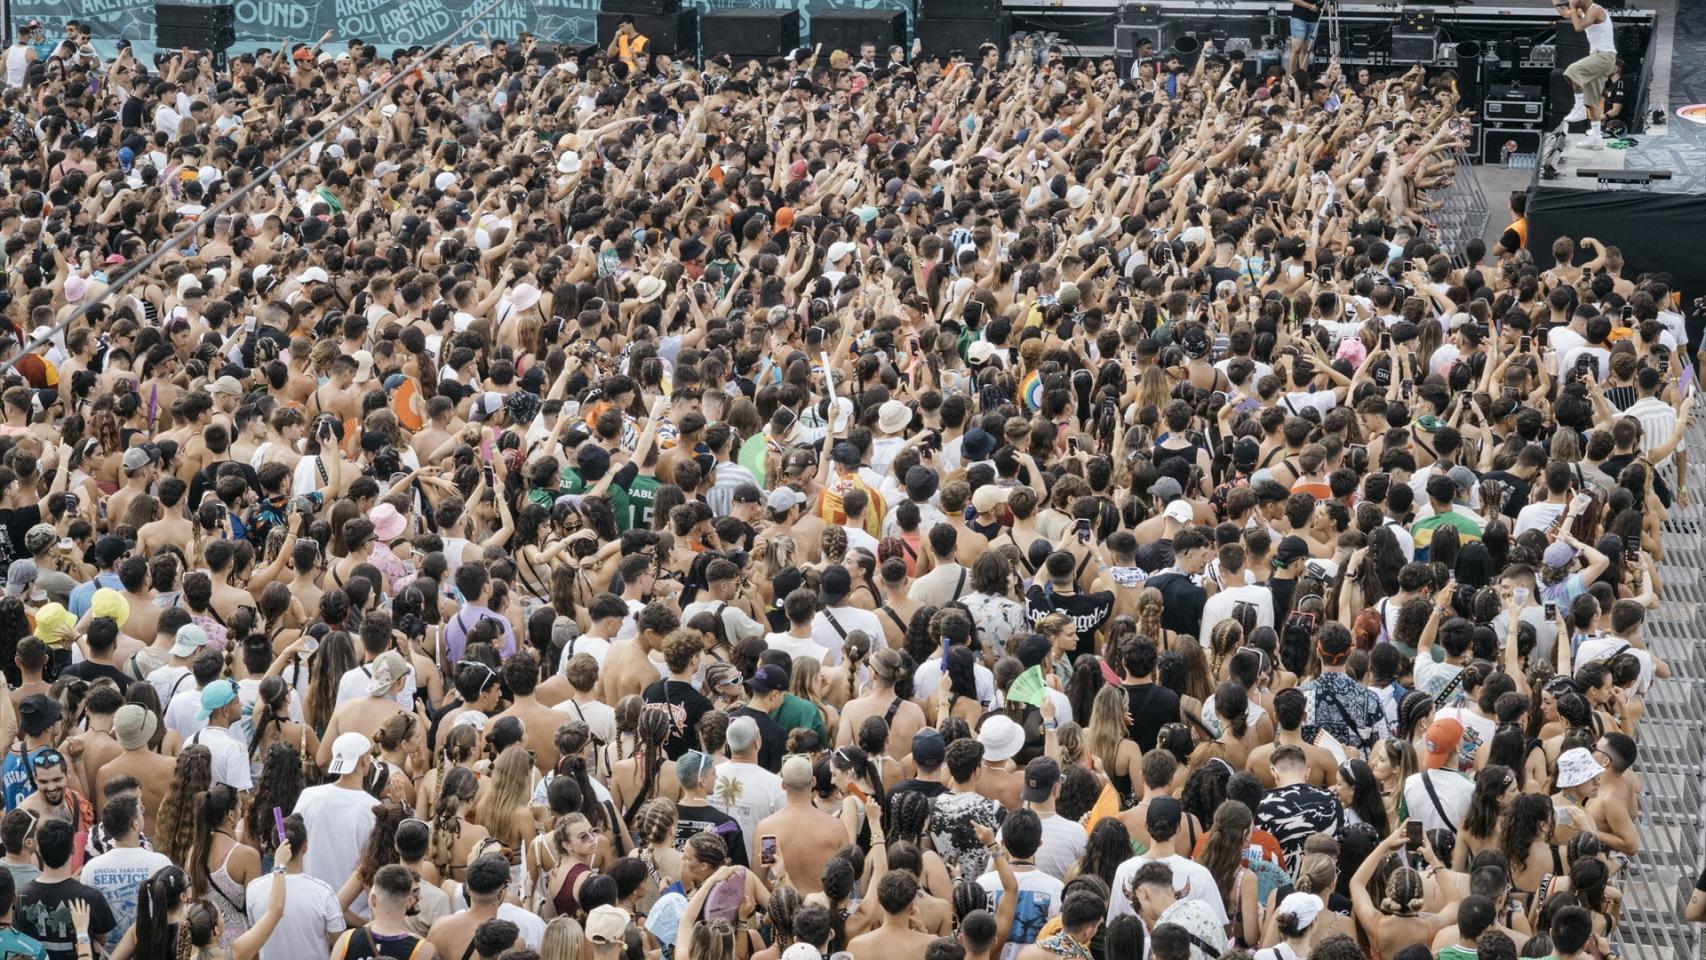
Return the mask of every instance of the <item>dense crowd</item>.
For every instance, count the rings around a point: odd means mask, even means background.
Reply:
[[[1660,596],[1660,521],[1683,504],[1694,360],[1669,277],[1625,274],[1619,251],[1587,237],[1530,251],[1519,197],[1501,240],[1444,250],[1431,216],[1454,177],[1465,124],[1448,77],[1270,70],[1238,54],[1116,66],[993,48],[945,58],[803,49],[766,63],[656,57],[630,23],[610,49],[574,60],[528,37],[435,51],[287,44],[215,66],[205,54],[98,57],[83,25],[51,41],[30,23],[3,56],[0,384],[0,743],[0,957],[536,960],[1204,960],[1605,958],[1619,932],[1618,874],[1639,847],[1641,701],[1672,670],[1642,639]]]

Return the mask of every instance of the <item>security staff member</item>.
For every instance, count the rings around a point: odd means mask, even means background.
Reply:
[[[608,56],[619,60],[627,64],[631,70],[638,68],[636,58],[641,55],[649,55],[649,39],[638,32],[633,15],[624,15],[619,20],[616,34],[607,51]]]

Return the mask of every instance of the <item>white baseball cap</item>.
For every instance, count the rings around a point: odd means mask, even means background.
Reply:
[[[354,731],[344,733],[337,737],[332,746],[331,760],[326,771],[332,775],[339,776],[352,772],[358,767],[361,758],[369,754],[372,746],[371,741],[365,736]]]

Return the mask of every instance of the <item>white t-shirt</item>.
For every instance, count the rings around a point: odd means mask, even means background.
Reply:
[[[1038,869],[1063,881],[1067,871],[1082,855],[1087,843],[1087,834],[1082,825],[1056,814],[1041,818],[1042,842],[1035,854],[1035,862]]]
[[[308,847],[303,857],[303,871],[336,889],[341,886],[355,869],[361,850],[374,826],[373,799],[366,791],[345,788],[335,783],[306,788],[299,796],[293,812],[301,816],[307,829]]]
[[[1530,530],[1546,530],[1566,508],[1567,504],[1543,501],[1529,503],[1520,510],[1516,520],[1513,535],[1520,535]]]
[[[368,685],[372,679],[372,667],[367,664],[361,664],[343,674],[339,681],[335,706],[353,700],[368,696]],[[399,706],[406,710],[412,710],[416,688],[413,665],[410,665],[403,685],[394,697]]]
[[[1001,960],[1013,960],[1024,947],[1036,941],[1039,933],[1048,920],[1059,914],[1063,895],[1063,884],[1059,879],[1039,869],[1015,870],[1018,900],[1008,940],[1001,953]],[[989,894],[989,910],[995,911],[1003,894],[1000,878],[996,872],[990,871],[979,877],[977,881]]]
[[[161,701],[169,704],[174,695],[179,691],[195,687],[194,679],[186,679],[191,672],[188,666],[175,666],[168,664],[156,669],[147,674],[147,679],[155,688]]]
[[[1596,660],[1608,659],[1620,653],[1628,653],[1636,657],[1640,664],[1640,671],[1635,690],[1636,694],[1644,694],[1650,687],[1655,677],[1655,666],[1651,652],[1630,644],[1625,640],[1614,635],[1589,636],[1583,640],[1577,649],[1574,663],[1581,664]]]
[[[1207,600],[1201,615],[1200,642],[1205,649],[1209,648],[1211,635],[1215,627],[1223,620],[1230,618],[1237,604],[1241,602],[1253,604],[1259,626],[1274,627],[1273,601],[1271,592],[1266,585],[1242,585],[1226,587]]]
[[[584,653],[591,655],[601,669],[611,644],[609,639],[587,635],[582,635],[574,639],[564,646],[557,669],[558,673],[563,672],[572,656]]]
[[[935,692],[940,681],[942,664],[939,653],[917,666],[914,676],[915,691],[928,695]],[[974,662],[974,675],[977,697],[980,703],[986,706],[993,705],[996,701],[996,690],[992,672],[980,662]]]
[[[830,660],[832,652],[822,646],[810,637],[795,637],[790,633],[767,633],[765,640],[768,649],[786,652],[794,661],[806,657],[817,659],[820,664]]]
[[[285,875],[286,889],[283,915],[272,934],[261,946],[259,960],[299,960],[328,953],[332,939],[346,928],[346,922],[334,888],[318,878],[303,873]],[[254,925],[265,915],[276,875],[267,873],[248,883],[245,893],[246,911],[250,924]]]
[[[709,799],[710,804],[733,818],[739,825],[749,847],[750,862],[756,862],[754,847],[759,822],[782,808],[787,803],[780,776],[752,763],[729,760],[716,768],[716,782]]]
[[[1138,857],[1126,860],[1116,870],[1107,915],[1108,922],[1121,915],[1135,915],[1137,911],[1126,893],[1137,871],[1144,863],[1156,860],[1166,863],[1172,870],[1174,889],[1180,892],[1189,889],[1186,899],[1198,900],[1209,906],[1217,920],[1223,924],[1229,921],[1218,885],[1207,868],[1186,857],[1174,854],[1162,858]]]
[[[614,741],[616,732],[613,707],[595,700],[584,704],[575,702],[572,698],[554,706],[556,710],[566,713],[586,723],[589,730],[593,736],[602,742],[609,743]]]
[[[1430,770],[1411,775],[1404,783],[1404,799],[1410,817],[1421,821],[1426,830],[1445,829],[1457,830],[1469,807],[1474,788],[1473,781],[1454,771]],[[1425,775],[1429,778],[1439,799],[1437,807],[1422,780]],[[1442,806],[1448,820],[1440,816]]]
[[[208,748],[211,755],[211,772],[213,781],[225,784],[239,791],[246,791],[253,787],[251,770],[245,742],[241,740],[228,728],[206,726],[189,738],[188,743],[198,743]]]
[[[164,716],[165,724],[168,729],[177,731],[186,741],[206,726],[206,721],[200,718],[201,692],[192,678],[179,686],[179,692],[173,696],[167,705]]]
[[[732,643],[740,639],[763,636],[766,631],[764,625],[754,620],[739,607],[714,600],[692,602],[682,609],[680,620],[684,625],[700,613],[715,613],[722,607],[723,626],[726,638]]]
[[[116,924],[107,938],[115,945],[134,922],[140,887],[157,871],[173,864],[164,854],[138,847],[128,848],[115,848],[91,859],[84,865],[80,877],[82,883],[97,888],[105,895]]]
[[[825,665],[835,665],[839,663],[845,634],[857,630],[862,630],[874,641],[880,641],[884,636],[882,625],[875,613],[854,607],[843,605],[820,610],[812,619],[812,639],[831,652]],[[839,632],[829,621],[831,615],[839,626]]]

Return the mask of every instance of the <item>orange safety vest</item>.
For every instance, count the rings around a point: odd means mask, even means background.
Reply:
[[[1525,217],[1515,219],[1507,228],[1513,231],[1519,236],[1519,249],[1525,249],[1527,245],[1528,235],[1528,228]]]
[[[649,40],[644,36],[636,33],[631,36],[617,35],[616,40],[618,58],[633,68],[636,66],[634,59],[639,54],[646,53],[649,46]]]

